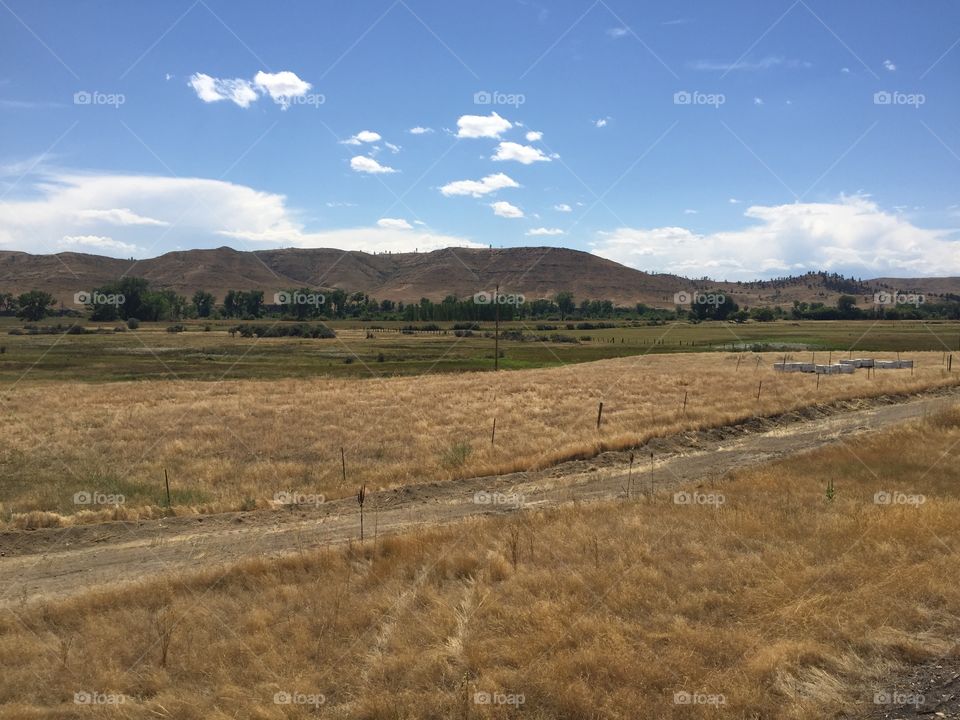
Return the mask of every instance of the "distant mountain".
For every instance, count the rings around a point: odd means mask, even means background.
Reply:
[[[439,301],[449,295],[465,298],[479,291],[491,291],[498,282],[502,292],[521,293],[529,299],[552,298],[562,291],[570,291],[576,299],[609,299],[622,306],[638,303],[672,308],[676,292],[689,289],[720,290],[734,297],[741,306],[792,305],[793,301],[834,303],[840,293],[854,294],[862,305],[872,302],[874,292],[885,290],[922,292],[936,297],[951,293],[960,295],[960,278],[879,279],[854,281],[823,273],[766,281],[730,283],[643,272],[585,252],[562,248],[528,247],[501,249],[448,248],[427,253],[372,254],[332,249],[292,249],[245,251],[223,248],[181,251],[143,260],[127,260],[77,253],[46,255],[0,251],[0,292],[20,293],[34,288],[48,291],[66,305],[72,304],[74,292],[95,288],[124,276],[146,277],[154,287],[171,289],[188,296],[198,289],[210,291],[220,300],[228,290],[262,289],[269,299],[278,290],[303,286],[324,290],[338,288],[352,292],[363,292],[375,298],[414,302],[424,297]]]

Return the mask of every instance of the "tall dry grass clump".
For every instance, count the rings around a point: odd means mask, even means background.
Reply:
[[[738,474],[721,484],[614,503],[572,506],[485,519],[275,560],[257,559],[232,567],[42,606],[17,606],[0,615],[0,718],[87,717],[89,709],[75,704],[75,693],[125,699],[115,714],[126,718],[472,718],[763,718],[814,719],[858,715],[873,708],[874,690],[892,687],[904,667],[956,651],[960,620],[960,587],[955,580],[960,527],[960,466],[947,458],[960,439],[956,410],[883,434],[871,435]]]
[[[0,438],[0,460],[5,474],[0,487],[0,523],[36,509],[61,515],[60,524],[79,510],[134,515],[139,507],[165,508],[164,473],[168,473],[175,512],[212,511],[267,506],[277,493],[302,492],[342,498],[355,492],[355,482],[374,488],[518,471],[640,444],[649,438],[695,428],[712,427],[844,399],[910,392],[957,383],[941,366],[940,353],[917,353],[918,369],[822,377],[818,389],[815,375],[773,373],[772,363],[782,355],[705,354],[643,356],[528,371],[419,376],[414,378],[235,381],[216,383],[159,381],[109,384],[22,384],[3,398],[4,431]],[[123,496],[122,510],[106,505],[77,505],[72,500],[77,493]],[[341,447],[351,475],[345,484],[341,475]],[[601,427],[596,424],[599,402],[604,402]],[[491,443],[493,420],[497,421],[495,443]]]

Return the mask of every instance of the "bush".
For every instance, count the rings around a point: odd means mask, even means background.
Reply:
[[[126,326],[131,330],[135,330],[139,328],[140,324],[140,320],[134,317],[132,317],[127,320]]]
[[[166,328],[166,331],[170,333],[178,333],[186,331],[186,326],[182,324],[174,324]]]
[[[231,332],[239,332],[241,336],[247,338],[255,336],[259,338],[292,337],[298,337],[318,339],[328,339],[337,337],[335,332],[323,323],[312,325],[305,323],[298,323],[294,324],[283,324],[267,325],[243,324],[231,329]]]
[[[464,337],[470,337],[474,336],[473,330],[466,329],[468,330],[458,329],[454,331],[454,335],[459,338]]]
[[[480,324],[476,322],[459,322],[453,324],[452,328],[454,331],[459,330],[480,330]]]
[[[454,468],[458,468],[465,464],[472,451],[472,447],[469,443],[461,441],[455,443],[445,450],[442,455],[442,464],[447,467]]]

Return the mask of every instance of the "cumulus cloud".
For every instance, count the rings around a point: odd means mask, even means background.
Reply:
[[[375,132],[367,130],[363,130],[345,140],[341,141],[342,144],[353,145],[360,145],[363,143],[373,143],[381,140],[381,135]]]
[[[525,234],[528,236],[558,236],[564,234],[563,230],[556,228],[551,228],[539,227],[528,230]]]
[[[597,255],[645,270],[735,280],[825,270],[863,277],[960,274],[960,242],[957,229],[947,230],[918,228],[902,216],[885,211],[867,196],[842,196],[832,203],[799,203],[776,206],[751,206],[743,214],[754,223],[745,229],[701,235],[683,227],[637,228],[624,227],[600,235],[591,248]]]
[[[424,226],[413,229],[396,223],[315,231],[305,228],[297,211],[288,207],[285,196],[215,179],[59,173],[41,177],[21,189],[27,199],[0,199],[0,249],[33,252],[54,252],[68,249],[122,257],[152,256],[176,249],[230,245],[242,249],[285,247],[322,247],[369,251],[427,251],[451,246],[486,247],[465,237],[441,233]],[[119,232],[112,218],[85,213],[103,208],[124,208],[137,217],[165,219],[169,227],[144,224],[127,224]]]
[[[364,156],[354,156],[350,161],[350,165],[353,170],[357,172],[372,174],[387,174],[397,172],[394,168],[380,164],[376,159]]]
[[[419,126],[417,126],[410,129],[409,131],[411,134],[418,135],[426,134],[434,132],[432,128]]]
[[[200,99],[207,103],[229,100],[243,108],[247,108],[259,98],[258,94],[250,81],[239,78],[231,79],[220,79],[201,73],[196,73],[190,77],[188,83]]]
[[[378,227],[392,229],[409,230],[413,229],[411,224],[404,219],[400,218],[380,218],[377,222]]]
[[[493,111],[489,116],[463,115],[457,121],[458,130],[457,137],[464,138],[499,138],[500,134],[513,127],[512,123]]]
[[[891,60],[887,59],[883,61],[883,66],[887,71],[893,72],[897,70],[897,66]]]
[[[609,115],[608,117],[597,119],[592,122],[596,128],[602,128],[607,126],[610,119]]]
[[[243,108],[247,108],[262,95],[268,96],[285,110],[290,106],[292,99],[306,94],[312,88],[311,84],[301,79],[292,71],[282,71],[275,73],[259,71],[254,77],[252,81],[241,78],[226,79],[213,77],[203,73],[195,73],[188,79],[188,84],[202,101],[209,103],[228,100]]]
[[[506,201],[498,201],[491,204],[490,206],[493,210],[495,215],[500,217],[513,219],[525,217],[523,211],[519,208]]]
[[[572,208],[569,204],[563,203],[559,203],[561,204],[554,205],[554,210],[567,213],[572,212]]]
[[[507,141],[499,143],[496,153],[490,158],[495,161],[516,161],[526,165],[536,162],[544,161],[549,162],[550,158],[537,148]]]
[[[311,84],[301,79],[294,73],[290,71],[282,71],[275,73],[268,73],[260,70],[254,77],[254,85],[269,96],[275,103],[279,104],[285,109],[289,106],[291,98],[303,96],[312,88]]]
[[[502,173],[487,175],[480,180],[462,180],[449,183],[439,189],[444,196],[470,196],[478,198],[502,189],[519,187],[518,183],[508,176]]]
[[[543,133],[539,131],[528,131],[525,135],[526,140],[530,142],[534,142],[538,141],[543,138]]]

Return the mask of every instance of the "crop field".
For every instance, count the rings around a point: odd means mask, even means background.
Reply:
[[[574,504],[433,528],[334,549],[302,550],[283,560],[256,559],[187,576],[174,575],[71,600],[24,606],[0,615],[0,718],[85,717],[76,704],[98,702],[101,717],[215,720],[229,718],[668,718],[872,718],[879,698],[914,697],[903,673],[916,664],[945,664],[955,651],[960,613],[955,551],[960,540],[960,466],[948,458],[960,441],[960,416],[955,408],[897,428],[735,473],[722,482],[598,504]]]
[[[791,353],[713,353],[653,354],[543,369],[387,378],[298,378],[209,382],[166,380],[102,383],[24,380],[5,389],[1,397],[6,427],[0,439],[0,522],[23,528],[155,515],[165,513],[167,478],[172,512],[187,513],[264,508],[290,492],[335,499],[352,493],[359,484],[388,488],[525,470],[639,445],[648,439],[696,429],[716,427],[850,398],[908,394],[957,384],[960,369],[944,363],[943,353],[910,353],[916,368],[836,376],[774,373],[772,363]]]

